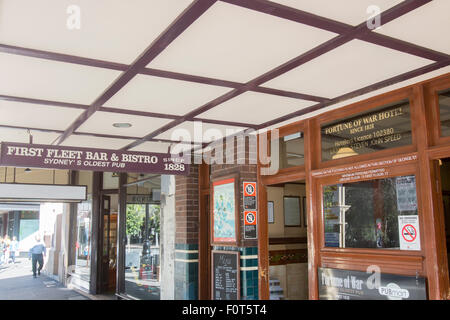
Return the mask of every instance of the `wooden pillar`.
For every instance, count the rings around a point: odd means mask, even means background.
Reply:
[[[447,299],[449,295],[449,282],[448,269],[445,251],[445,225],[442,214],[437,207],[438,201],[439,183],[438,170],[430,159],[427,150],[430,145],[430,138],[426,120],[427,108],[425,101],[423,85],[420,84],[413,87],[413,101],[414,105],[412,109],[413,125],[416,132],[418,159],[418,173],[417,186],[419,202],[419,214],[421,227],[423,252],[425,256],[424,262],[428,281],[428,287],[429,299]],[[426,97],[431,100],[434,97]]]

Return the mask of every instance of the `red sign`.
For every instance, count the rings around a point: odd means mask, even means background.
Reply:
[[[244,196],[250,196],[255,197],[256,195],[256,182],[244,182]]]
[[[244,212],[245,218],[245,225],[256,225],[257,218],[256,217],[256,211],[246,211]]]
[[[417,235],[417,232],[415,228],[410,224],[408,224],[404,226],[402,230],[402,236],[404,240],[408,242],[412,242],[416,239]]]

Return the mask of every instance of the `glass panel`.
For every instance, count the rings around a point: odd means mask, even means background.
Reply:
[[[79,203],[77,206],[77,236],[75,246],[75,260],[74,273],[79,274],[83,280],[90,281],[90,273],[91,251],[91,232],[92,206],[91,195],[88,195],[87,201]]]
[[[103,175],[103,188],[104,190],[109,189],[117,189],[119,184],[119,177],[118,173],[114,172],[104,172]]]
[[[282,137],[279,140],[279,168],[282,169],[297,166],[304,165],[304,137],[302,132],[298,132],[293,134]]]
[[[160,204],[160,194],[161,176],[149,175],[134,175],[130,174],[128,177],[126,223],[125,267],[125,293],[130,296],[140,299],[151,300],[156,300],[160,299],[160,214],[161,209]]]
[[[404,100],[393,104],[382,106],[365,113],[328,123],[321,127],[322,155],[322,161],[342,158],[362,154],[408,145],[412,144],[412,138],[409,100]]]
[[[450,89],[438,93],[439,107],[440,118],[441,126],[441,136],[450,136]]]
[[[400,177],[333,185],[323,186],[323,201],[325,240],[325,246],[329,247],[374,248],[387,248],[396,249],[400,248],[399,216],[418,214],[417,208],[416,187],[415,176]]]

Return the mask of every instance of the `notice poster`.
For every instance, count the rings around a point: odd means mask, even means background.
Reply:
[[[244,211],[244,238],[247,239],[256,239],[257,237],[257,212],[255,211]]]
[[[421,277],[395,275],[391,274],[366,272],[325,268],[318,268],[319,296],[319,300],[427,300],[425,278]]]
[[[396,177],[397,207],[399,211],[417,211],[417,206],[416,185],[415,176],[405,176],[403,177]]]
[[[399,235],[400,245],[400,250],[421,250],[420,242],[420,238],[419,225],[418,215],[409,215],[405,216],[398,216]]]
[[[327,247],[339,247],[340,229],[340,219],[339,196],[339,185],[332,185],[330,186],[325,186],[323,195],[324,195],[323,201],[324,201],[324,217],[325,245]]]
[[[234,244],[237,242],[236,221],[238,221],[237,215],[236,194],[236,178],[231,178],[213,182],[213,209],[212,224],[213,228],[212,233],[212,243],[225,243]]]

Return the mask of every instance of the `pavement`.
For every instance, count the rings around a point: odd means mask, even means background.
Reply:
[[[0,300],[91,300],[86,296],[81,294],[76,291],[66,288],[59,282],[51,278],[46,276],[41,271],[41,275],[36,278],[33,278],[31,261],[26,258],[18,258],[14,264],[11,263],[7,265],[4,264],[0,265]]]

